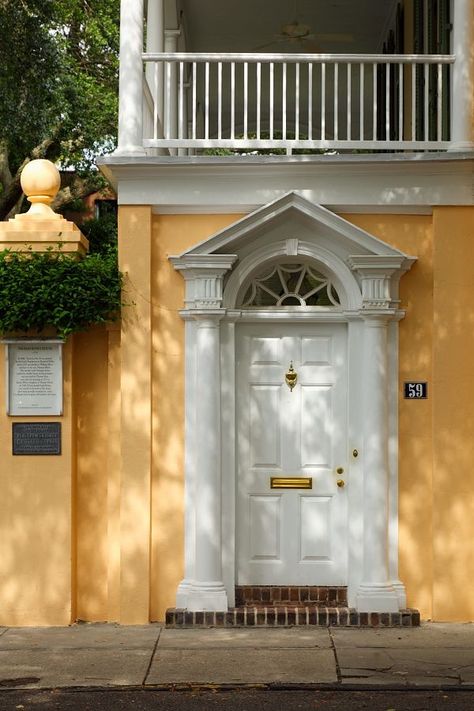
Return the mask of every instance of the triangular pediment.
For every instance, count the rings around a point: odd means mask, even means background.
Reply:
[[[302,238],[319,241],[323,240],[326,246],[331,248],[343,258],[353,255],[396,256],[400,257],[406,255],[328,209],[310,201],[297,192],[289,192],[282,197],[265,205],[209,237],[181,255],[190,257],[217,254],[239,254],[258,247],[260,242],[271,241],[284,238]]]

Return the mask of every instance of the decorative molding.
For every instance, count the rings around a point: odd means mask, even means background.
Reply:
[[[299,242],[297,238],[290,238],[286,240],[286,254],[289,256],[296,256],[298,253],[298,246]]]
[[[223,278],[226,272],[230,269],[237,258],[237,255],[200,255],[189,257],[173,257],[169,258],[175,269],[182,272],[186,283],[186,294],[185,301],[187,309],[206,310],[220,309],[223,298]]]
[[[337,211],[359,212],[358,206],[370,206],[371,211],[411,213],[420,209],[424,215],[434,205],[474,205],[473,187],[474,179],[474,152],[399,155],[358,155],[274,157],[254,156],[222,158],[218,157],[179,157],[159,156],[146,158],[110,156],[100,160],[100,168],[116,188],[120,205],[149,204],[158,212],[171,213],[241,213],[279,198],[291,190],[299,190],[309,200],[336,207]]]
[[[240,322],[325,323],[346,322],[347,330],[350,375],[348,389],[348,450],[358,449],[362,455],[350,465],[354,472],[349,493],[350,518],[348,592],[350,605],[382,611],[398,610],[404,599],[403,585],[398,580],[396,590],[390,581],[395,574],[376,562],[396,557],[397,539],[388,534],[397,515],[396,501],[380,516],[369,490],[375,483],[389,497],[396,488],[397,470],[396,453],[389,462],[385,451],[396,430],[397,397],[388,401],[384,394],[396,384],[398,369],[397,353],[388,354],[389,342],[386,334],[397,328],[397,322],[404,314],[398,307],[398,280],[415,260],[299,195],[292,193],[244,218],[180,256],[169,258],[176,269],[182,272],[186,282],[186,309],[180,313],[186,321],[186,488],[187,492],[186,576],[178,590],[178,603],[192,609],[223,609],[232,598],[235,581],[235,478],[236,474],[235,415],[236,324]],[[216,571],[210,589],[205,579],[197,583],[199,522],[206,514],[197,495],[196,484],[217,461],[209,455],[204,463],[200,450],[203,428],[203,413],[209,388],[215,397],[215,380],[220,377],[220,403],[225,401],[226,417],[219,420],[223,435],[212,450],[222,455],[217,506],[222,506],[220,531],[226,533],[220,545],[223,583],[216,561]],[[311,266],[336,287],[341,306],[270,306],[250,308],[239,307],[252,280],[265,269],[292,263]],[[214,354],[219,335],[220,359],[215,356],[212,373],[201,382],[196,375],[209,371],[203,348],[207,339],[212,341]],[[372,448],[367,435],[369,419],[371,437],[377,434],[377,446]],[[377,541],[366,534],[372,522]],[[218,537],[216,508],[211,518]],[[368,418],[373,401],[378,407]],[[202,342],[202,356],[199,362],[199,338]],[[378,473],[383,474],[383,481],[377,482]]]
[[[415,258],[404,256],[390,255],[351,255],[347,261],[350,268],[360,276],[362,290],[362,308],[369,310],[385,310],[393,308],[396,304],[393,299],[394,293],[398,294],[398,278],[409,269],[415,260]],[[394,274],[398,277],[396,281],[393,280]]]

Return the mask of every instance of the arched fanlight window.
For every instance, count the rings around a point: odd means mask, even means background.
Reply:
[[[244,296],[242,307],[262,307],[309,306],[340,307],[340,300],[338,294],[330,280],[322,274],[306,264],[278,264],[257,275],[251,282]]]

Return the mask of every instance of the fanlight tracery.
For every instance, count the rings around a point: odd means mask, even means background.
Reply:
[[[250,284],[245,294],[242,305],[244,307],[260,307],[309,306],[340,307],[340,299],[334,286],[328,278],[306,264],[278,264],[255,277]]]

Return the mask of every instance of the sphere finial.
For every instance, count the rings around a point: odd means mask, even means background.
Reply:
[[[54,164],[50,161],[45,159],[37,159],[29,162],[22,171],[21,178],[21,186],[31,205],[27,215],[33,217],[40,217],[44,218],[59,217],[51,208],[50,205],[60,188],[60,175],[58,170]]]

